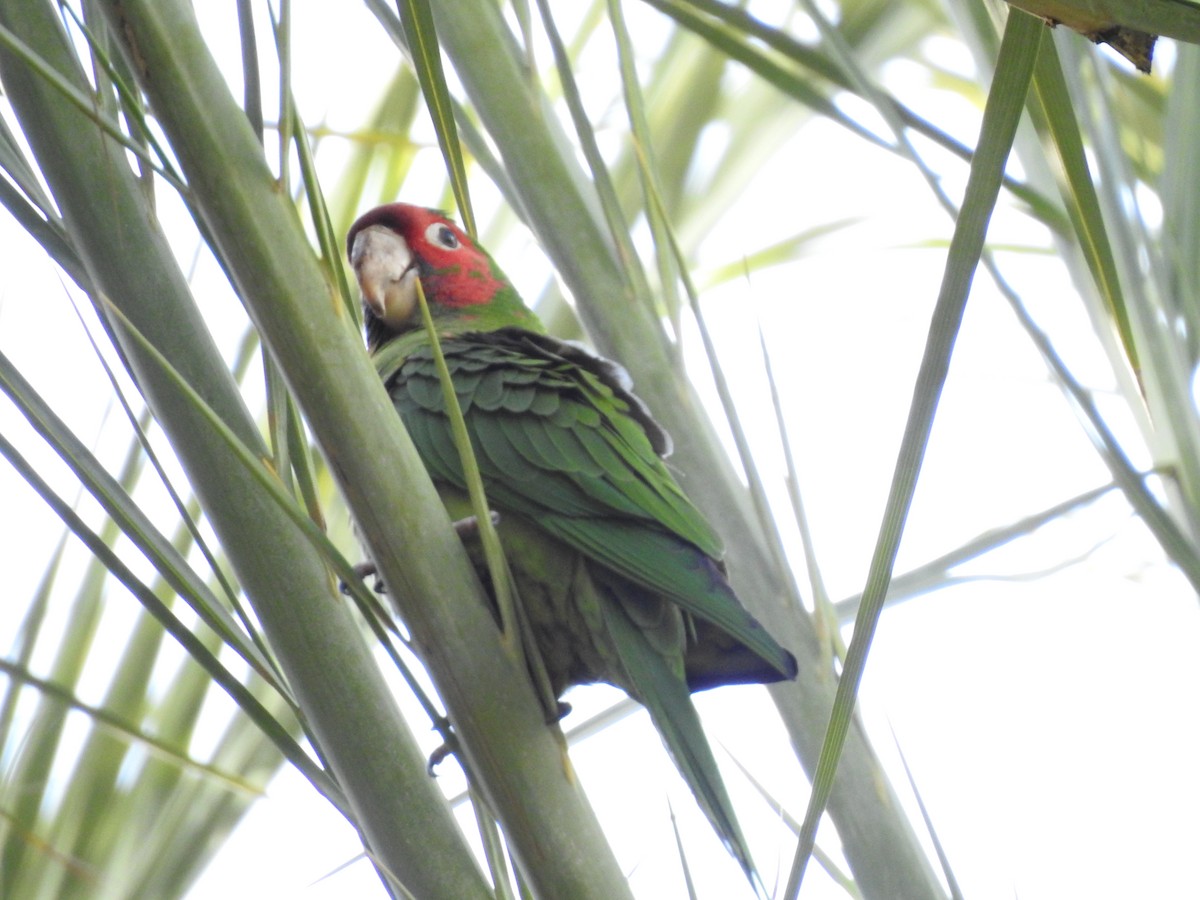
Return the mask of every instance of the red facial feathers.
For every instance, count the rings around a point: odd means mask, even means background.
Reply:
[[[457,308],[487,304],[507,285],[494,274],[492,261],[458,226],[437,211],[401,203],[393,203],[375,208],[358,219],[348,233],[347,247],[352,249],[357,233],[370,226],[380,225],[391,229],[404,239],[418,263],[422,282],[428,299],[434,303]]]

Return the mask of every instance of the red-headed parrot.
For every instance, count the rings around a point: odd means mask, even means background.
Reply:
[[[727,581],[718,535],[683,493],[662,460],[670,451],[669,439],[634,394],[623,368],[549,335],[487,252],[438,211],[398,203],[379,207],[358,218],[347,236],[348,254],[362,292],[367,343],[391,397],[452,518],[463,519],[472,514],[415,288],[419,278],[426,296],[483,479],[489,506],[499,514],[498,529],[521,603],[556,698],[573,685],[603,681],[619,687],[645,706],[673,758],[719,835],[754,881],[750,857],[689,692],[736,683],[767,683],[796,677],[796,662],[742,606]],[[478,548],[467,547],[482,566]]]

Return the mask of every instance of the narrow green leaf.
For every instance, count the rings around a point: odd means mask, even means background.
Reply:
[[[1023,14],[1012,14],[1007,22],[961,212],[953,236],[942,283],[916,385],[879,536],[831,716],[785,897],[796,898],[815,841],[817,827],[834,784],[839,756],[848,731],[866,658],[884,600],[892,569],[972,281],[1033,72],[1043,27],[1038,20]]]
[[[955,876],[947,853],[938,835],[930,813],[925,803],[902,748],[897,740],[897,749],[908,781],[918,805],[929,836],[933,843],[942,872],[949,888],[951,900],[963,900],[963,894]]]
[[[892,605],[965,580],[983,580],[989,578],[987,574],[956,578],[950,573],[953,569],[1076,512],[1086,505],[1093,503],[1119,487],[1113,482],[1075,496],[1004,526],[994,528],[976,536],[949,552],[892,578],[889,584],[886,605]],[[862,595],[858,594],[837,602],[834,622],[847,623],[854,621],[859,609]]]
[[[676,273],[687,265],[684,260],[676,260],[667,235],[668,227],[649,123],[636,69],[632,42],[623,16],[621,0],[609,0],[608,9],[616,46],[625,107],[630,124],[630,132],[637,172],[643,195],[642,204],[651,233],[658,271],[658,308],[664,309],[671,322],[676,336],[680,333],[679,321],[680,311]]]
[[[443,156],[446,161],[449,179],[465,229],[473,238],[477,238],[477,228],[468,193],[464,161],[458,140],[452,104],[441,61],[441,52],[437,36],[433,14],[428,0],[399,0],[397,8],[417,77],[426,100]]]
[[[1082,136],[1053,43],[1048,41],[1036,65],[1029,107],[1038,113],[1036,120],[1048,130],[1059,158],[1066,181],[1064,193],[1073,227],[1100,296],[1113,321],[1132,370],[1141,380],[1137,347],[1116,268],[1096,189],[1085,154]]]
[[[345,797],[323,769],[316,765],[285,730],[281,728],[278,721],[183,624],[96,534],[50,488],[9,441],[0,434],[0,455],[4,455],[75,535],[142,604],[231,697],[315,787],[339,809],[346,809]]]
[[[186,189],[174,172],[162,167],[157,159],[152,159],[140,143],[129,138],[116,123],[97,111],[95,103],[65,79],[6,27],[0,24],[0,44],[8,48],[27,62],[31,70],[39,75],[77,109],[92,120],[108,135],[120,143],[182,194],[186,194]]]
[[[650,303],[651,292],[639,258],[629,233],[629,226],[621,207],[616,188],[603,157],[591,123],[584,108],[582,98],[572,70],[571,58],[556,26],[548,0],[537,0],[540,14],[553,54],[557,72],[579,144],[595,187],[604,218],[621,263],[620,272],[631,295]]]
[[[83,702],[74,693],[35,675],[26,668],[0,659],[0,670],[15,681],[32,687],[66,707],[81,712],[105,728],[134,742],[144,745],[153,752],[181,767],[201,774],[223,784],[227,788],[257,795],[261,792],[238,776],[192,758],[179,748],[155,735],[148,733],[132,722],[128,721],[104,708]]]
[[[745,11],[714,0],[645,0],[706,40],[771,84],[813,111],[869,142],[894,152],[897,148],[884,142],[870,130],[837,108],[825,95],[830,87],[860,93],[851,76],[822,54],[799,42],[782,30],[767,27]],[[966,161],[971,161],[971,150],[889,95],[886,103],[874,106],[881,115],[894,115],[909,128]],[[1040,220],[1057,232],[1067,232],[1069,223],[1057,206],[1041,193],[1005,176],[1005,188],[1027,203]],[[829,83],[808,82],[759,49],[747,38],[752,35],[780,52],[786,60],[798,64]],[[696,13],[697,8],[704,11],[711,19]]]
[[[247,641],[224,607],[198,579],[179,553],[152,525],[149,520],[99,462],[42,400],[5,355],[0,354],[0,389],[9,396],[34,427],[69,466],[121,529],[150,560],[175,591],[189,600],[189,604],[207,625],[223,636],[229,645],[248,663],[270,680],[275,678],[271,664],[255,645]]]

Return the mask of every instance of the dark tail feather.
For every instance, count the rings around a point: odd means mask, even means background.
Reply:
[[[705,620],[692,617],[692,629],[685,655],[685,669],[688,686],[691,691],[700,691],[726,685],[741,684],[768,684],[795,677],[794,667],[788,672],[782,672],[729,633]]]
[[[748,846],[742,834],[715,760],[681,672],[674,671],[668,658],[653,647],[610,593],[605,592],[602,605],[606,625],[630,682],[628,688],[647,709],[677,767],[722,841],[741,866],[755,891],[765,897],[763,884],[755,869]]]

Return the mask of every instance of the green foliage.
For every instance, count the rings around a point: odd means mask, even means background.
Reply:
[[[679,447],[670,464],[725,540],[738,594],[801,663],[798,682],[771,689],[787,738],[813,785],[808,815],[747,832],[759,862],[797,852],[782,896],[796,894],[824,811],[841,847],[814,855],[850,896],[942,897],[932,861],[853,710],[874,627],[893,605],[963,582],[968,564],[1118,493],[1192,588],[1200,587],[1200,429],[1191,382],[1200,361],[1196,176],[1200,55],[1188,44],[1160,54],[1162,73],[1138,77],[1078,36],[992,2],[848,2],[777,10],[714,0],[511,4],[483,0],[356,7],[359,42],[398,53],[385,78],[356,85],[376,106],[348,131],[311,118],[297,76],[308,68],[365,66],[315,53],[295,40],[302,6],[238,4],[238,23],[195,22],[188,2],[0,0],[0,203],[65,277],[97,349],[72,359],[53,344],[76,323],[55,320],[46,341],[60,377],[97,380],[124,408],[100,433],[57,409],[56,388],[0,331],[0,386],[20,415],[0,420],[0,454],[64,530],[9,565],[42,568],[0,655],[0,896],[181,896],[282,764],[295,766],[356,830],[392,896],[622,896],[630,861],[609,844],[512,647],[499,640],[473,571],[360,345],[357,307],[342,264],[342,238],[356,214],[380,201],[453,202],[509,272],[533,236],[559,276],[518,274],[561,334],[581,321],[598,349],[622,362]],[[807,295],[803,267],[828,246],[854,246],[878,209],[844,192],[837,210],[807,205],[814,184],[854,174],[811,170],[803,153],[833,131],[909,177],[945,224],[887,239],[898,255],[938,254],[944,276],[931,324],[883,519],[855,525],[878,544],[862,593],[835,605],[826,584],[821,521],[809,521],[804,445],[837,440],[837,423],[796,413],[814,393],[838,393],[843,384],[792,384],[776,335],[762,332],[761,389],[746,390],[746,356],[732,357],[716,320],[731,321],[723,289],[788,273],[793,304],[813,322],[848,298]],[[983,282],[1007,301],[1112,482],[1022,511],[891,578],[964,311]],[[1011,275],[1032,254],[984,242],[995,220],[1016,216],[1040,226],[1096,332],[1109,371],[1085,370],[1046,321],[1048,302]],[[415,737],[449,713],[488,859],[476,862]],[[437,686],[437,698],[370,590],[337,591],[358,552],[342,509],[349,506]],[[979,137],[895,87],[914,71],[962,109],[983,110]],[[1138,18],[1189,38],[1189,4],[1143,3]],[[181,248],[224,278],[242,307],[215,303]],[[748,220],[743,200],[773,178],[771,220]],[[676,832],[687,882],[704,895],[684,828]],[[381,672],[401,670],[407,721]],[[846,372],[876,365],[845,346]],[[723,422],[704,413],[710,381]],[[940,834],[939,857],[954,865],[953,843]],[[848,653],[837,630],[857,616]],[[974,59],[945,64],[947,44]],[[1117,389],[1098,403],[1096,384],[1112,380]],[[114,466],[111,435],[128,444]],[[784,182],[774,160],[795,157]],[[951,184],[967,177],[960,207]],[[877,444],[896,437],[876,422]]]

